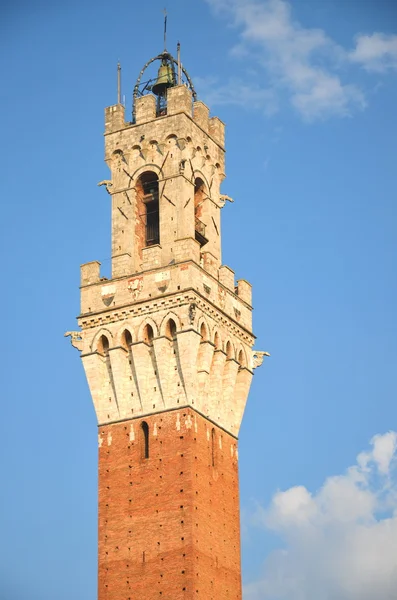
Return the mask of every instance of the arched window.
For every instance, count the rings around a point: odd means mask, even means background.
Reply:
[[[215,348],[216,350],[220,350],[222,346],[222,344],[220,336],[218,332],[216,332],[214,338],[214,342]]]
[[[149,427],[147,423],[148,422],[143,421],[141,424],[141,444],[142,456],[145,460],[149,458]]]
[[[151,325],[150,324],[146,324],[143,331],[143,341],[148,344],[151,345],[152,345],[154,336],[153,329]]]
[[[195,221],[195,238],[200,244],[200,246],[204,246],[208,241],[205,235],[206,230],[206,226],[200,218],[203,212],[203,203],[207,196],[203,180],[200,178],[196,178],[195,181],[194,199]]]
[[[177,329],[175,321],[173,319],[169,319],[166,326],[165,333],[168,338],[173,339],[176,337]]]
[[[97,351],[103,355],[107,355],[109,350],[109,343],[108,339],[105,335],[101,335],[98,341],[97,347]]]
[[[142,174],[139,178],[136,185],[138,214],[137,235],[141,242],[141,247],[145,247],[160,243],[159,212],[159,186],[158,177],[154,172],[148,171]]]
[[[200,330],[200,334],[203,342],[204,341],[208,341],[209,337],[208,336],[208,331],[206,326],[204,322],[201,325]]]
[[[123,347],[127,350],[129,350],[132,343],[132,337],[130,331],[129,332],[126,328],[123,333],[121,337],[121,342]]]
[[[245,356],[243,350],[240,350],[238,357],[238,359],[239,367],[242,368],[246,367],[246,361]]]
[[[232,345],[229,340],[226,345],[226,351],[227,359],[229,359],[229,360],[233,358],[233,349]]]

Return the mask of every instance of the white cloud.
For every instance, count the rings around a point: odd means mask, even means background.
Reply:
[[[356,465],[350,467],[344,475],[329,477],[319,491],[312,495],[303,485],[275,494],[268,508],[259,510],[258,514],[260,525],[277,533],[285,543],[284,549],[271,553],[265,562],[263,576],[260,581],[247,585],[244,591],[244,600],[395,600],[397,594],[397,432],[390,432],[373,437],[369,451],[359,454]]]
[[[356,38],[356,46],[350,54],[350,60],[359,64],[369,71],[384,72],[389,69],[393,69],[397,70],[397,35],[388,35],[377,32],[370,35],[358,35]]]
[[[346,67],[360,64],[368,70],[381,71],[397,67],[397,36],[389,36],[379,33],[368,36],[357,36],[355,50],[349,51],[341,47],[320,28],[306,28],[292,17],[291,4],[285,0],[206,0],[216,14],[229,20],[238,30],[238,40],[231,52],[236,56],[250,59],[258,68],[263,69],[263,80],[267,82],[263,90],[256,82],[252,87],[248,78],[244,86],[244,101],[234,103],[256,108],[262,92],[268,95],[273,92],[272,106],[277,106],[277,98],[286,97],[291,105],[305,121],[311,121],[335,116],[344,117],[352,115],[356,110],[366,108],[365,93],[353,81],[344,81],[340,73],[344,68],[344,79],[348,76]],[[237,96],[239,91],[233,88],[230,81],[221,88],[227,93],[220,93],[214,98],[216,104],[231,103],[230,96]]]
[[[196,88],[200,90],[200,96],[203,97],[209,106],[222,105],[234,105],[246,109],[252,109],[261,110],[267,116],[273,115],[278,109],[278,104],[276,95],[273,90],[260,87],[258,84],[249,84],[239,79],[231,79],[225,84],[220,84],[218,79],[214,77],[195,77],[195,82]]]

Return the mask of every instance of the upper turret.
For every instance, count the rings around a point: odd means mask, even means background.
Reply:
[[[141,71],[134,88],[132,118],[131,122],[125,121],[124,106],[119,103],[105,109],[105,159],[111,171],[112,179],[106,186],[112,197],[112,278],[190,259],[200,264],[217,278],[221,260],[220,211],[225,202],[220,193],[220,186],[224,176],[224,124],[216,117],[210,118],[208,106],[198,100],[193,84],[185,68],[171,54],[166,51],[147,62]],[[142,83],[142,77],[148,67],[157,60],[160,64],[157,76]]]

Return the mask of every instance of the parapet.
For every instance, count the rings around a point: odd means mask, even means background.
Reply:
[[[133,269],[132,259],[131,254],[127,253],[116,255],[112,257],[112,278],[122,277],[131,273]]]
[[[229,290],[234,292],[235,287],[234,284],[234,271],[228,267],[224,265],[219,268],[219,279],[220,283],[224,285]]]
[[[190,89],[183,85],[177,85],[179,86],[172,87],[167,90],[167,115],[172,115],[180,112],[184,112],[191,117],[192,113],[192,93]]]
[[[252,306],[252,285],[248,282],[242,279],[237,281],[237,286],[236,291],[238,296],[245,302],[250,306]]]
[[[209,120],[209,134],[223,149],[225,142],[225,124],[217,117],[211,117]]]
[[[151,94],[147,94],[147,95],[137,98],[135,104],[135,120],[136,124],[144,123],[152,120],[156,118],[156,101],[155,96]]]
[[[196,123],[207,133],[209,129],[209,108],[201,101],[195,101],[193,105],[193,118]]]
[[[101,263],[97,261],[93,261],[88,263],[83,264],[80,268],[81,278],[81,286],[83,286],[95,283],[100,280],[100,269]]]
[[[105,108],[105,133],[110,133],[119,130],[123,128],[125,124],[125,107],[121,104],[117,104],[112,106]]]

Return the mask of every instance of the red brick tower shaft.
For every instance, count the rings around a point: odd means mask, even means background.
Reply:
[[[236,439],[187,407],[187,410],[166,412],[146,418],[150,436],[148,458],[145,458],[145,443],[140,420],[100,427],[99,472],[99,600],[159,599],[241,600],[240,549],[237,452]]]

